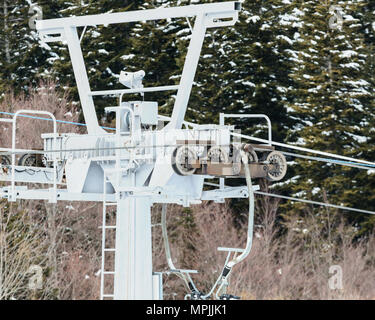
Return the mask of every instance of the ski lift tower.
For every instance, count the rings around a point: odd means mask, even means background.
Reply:
[[[199,125],[185,122],[184,119],[203,43],[207,29],[232,26],[237,22],[241,6],[240,2],[217,3],[66,18],[37,21],[37,29],[43,43],[62,42],[68,46],[88,134],[58,134],[55,116],[48,112],[19,110],[12,119],[0,119],[2,123],[12,125],[12,147],[0,149],[11,154],[11,159],[2,163],[0,174],[0,180],[10,182],[10,186],[0,189],[0,196],[14,202],[20,199],[42,199],[54,203],[58,201],[103,201],[101,291],[101,299],[162,299],[162,275],[152,271],[151,208],[153,204],[172,204],[187,206],[207,200],[222,202],[227,198],[250,198],[249,225],[246,249],[220,248],[228,253],[223,271],[211,292],[205,295],[196,288],[191,275],[197,271],[175,269],[171,258],[165,224],[165,210],[163,217],[163,233],[170,272],[177,273],[185,282],[190,291],[189,297],[195,299],[212,297],[215,288],[223,289],[227,284],[227,278],[233,266],[244,259],[251,249],[252,231],[252,220],[254,211],[253,190],[259,188],[251,184],[251,178],[265,178],[275,181],[282,179],[286,172],[286,159],[269,144],[259,145],[241,144],[233,137],[234,127],[225,125],[224,118],[237,115],[222,115],[220,125]],[[128,88],[117,90],[95,91],[91,89],[81,47],[81,41],[87,27],[174,18],[195,18],[194,25],[184,67],[179,85],[171,85],[159,87],[144,87],[142,83],[145,72],[121,72],[120,82]],[[43,166],[38,167],[16,162],[16,155],[20,153],[38,154],[37,150],[20,150],[16,148],[17,119],[26,113],[46,115],[54,122],[54,133],[43,134],[44,150],[39,152],[43,157]],[[124,95],[137,93],[141,94],[158,91],[178,91],[171,117],[159,116],[157,101],[123,101]],[[116,116],[116,132],[108,132],[99,126],[94,103],[94,96],[118,96],[119,105],[106,107],[106,112],[114,112]],[[229,177],[246,177],[247,184],[239,187],[226,187],[223,180]],[[107,225],[107,207],[116,207],[116,226]],[[204,190],[205,180],[220,178],[220,187],[213,190]],[[116,232],[115,248],[106,247],[107,234],[111,228]],[[114,270],[106,270],[106,255],[111,252],[115,254]],[[105,292],[105,277],[114,277],[114,292]],[[29,189],[25,183],[50,184],[48,189]],[[161,130],[158,125],[161,120],[169,123]],[[255,118],[267,117],[263,115],[248,115]],[[78,36],[78,28],[83,28],[82,36]],[[271,127],[269,122],[269,140],[271,141]],[[65,172],[66,184],[62,181]]]

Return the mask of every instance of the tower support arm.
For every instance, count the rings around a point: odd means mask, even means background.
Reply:
[[[207,16],[202,14],[197,17],[186,58],[179,88],[174,106],[172,115],[171,120],[167,127],[170,129],[177,129],[181,128],[183,123],[189,99],[193,84],[194,79],[198,65],[199,59],[203,44],[206,32],[207,27],[206,26]]]
[[[88,77],[84,59],[76,27],[65,27],[64,34],[67,41],[71,60],[78,89],[80,100],[85,120],[87,126],[88,134],[96,135],[105,133],[105,131],[99,126],[94,103],[93,98],[90,93],[91,91]]]
[[[117,13],[110,13],[78,17],[71,17],[55,19],[42,20],[36,21],[36,27],[38,31],[56,30],[58,28],[72,27],[70,26],[79,27],[105,25],[143,21],[150,21],[154,20],[175,18],[194,17],[200,14],[229,14],[241,10],[241,3],[237,1],[233,1],[231,2],[215,3],[166,8],[160,8],[145,10],[130,11]]]

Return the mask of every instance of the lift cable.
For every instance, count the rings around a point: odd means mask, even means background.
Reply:
[[[375,212],[373,211],[364,210],[360,209],[343,206],[326,203],[303,199],[286,196],[275,194],[258,191],[254,191],[254,193],[259,195],[272,197],[284,199],[292,201],[301,202],[319,206],[322,206],[334,208],[338,209],[351,211],[355,212],[368,214],[375,215]]]
[[[293,153],[286,152],[282,151],[283,154],[287,156],[305,159],[315,161],[317,161],[329,163],[341,165],[351,167],[367,170],[375,169],[375,165],[365,165],[357,163],[345,161],[336,160],[325,158],[309,156]]]
[[[309,153],[326,156],[334,158],[341,160],[349,161],[351,163],[359,163],[364,164],[368,166],[375,167],[375,163],[363,160],[351,158],[352,157],[343,156],[330,153],[311,149],[292,145],[277,142],[258,138],[247,135],[240,134],[232,132],[231,134],[232,136],[255,141],[267,144],[269,144],[281,147]]]
[[[338,209],[351,211],[355,212],[368,214],[375,215],[375,211],[371,211],[360,209],[354,208],[338,205],[336,205],[328,203],[315,201],[304,199],[287,196],[259,191],[254,191],[254,193],[262,196],[266,196],[284,199],[297,202],[301,202],[314,205],[321,206],[330,207]],[[204,184],[208,186],[219,187],[221,186],[218,184],[205,182]],[[223,186],[225,187],[223,188],[227,187],[229,186]]]
[[[347,161],[329,159],[325,158],[302,155],[294,153],[283,152],[285,155],[310,160],[336,164],[363,169],[375,169],[375,163],[334,154],[301,147],[286,144],[267,140],[241,134],[231,133],[234,137],[240,137],[244,139],[252,140],[277,146],[305,152],[327,156],[338,159],[343,159]],[[0,148],[0,154],[15,154],[28,152],[38,154],[66,152],[98,151],[115,150],[121,149],[142,148],[174,147],[174,145],[167,146],[162,146],[127,147],[93,148],[89,148],[65,150],[51,150],[47,151],[35,150],[22,150],[9,153],[10,149]],[[369,214],[375,214],[375,212],[371,211],[353,208],[325,203],[297,198],[261,192],[257,191],[256,194],[284,199],[292,201],[296,201],[316,205],[335,208],[345,210]],[[57,122],[67,124],[86,126],[86,124],[60,120],[56,120]],[[52,121],[52,119],[23,115],[19,117],[23,117],[41,120]],[[13,115],[15,113],[0,112],[0,114]],[[114,128],[102,127],[103,129],[115,130]]]
[[[342,161],[324,158],[307,156],[294,153],[283,152],[284,155],[311,160],[319,161],[324,162],[336,164],[363,169],[370,169],[375,168],[375,163],[370,162],[333,154],[300,147],[276,142],[240,134],[232,133],[233,136],[241,137],[245,139],[261,142],[295,150],[317,154],[328,156],[339,159],[350,160],[348,161]],[[55,152],[86,151],[92,151],[97,149],[79,149],[75,150],[64,150],[50,151],[40,152],[40,154],[51,153]],[[81,126],[87,126],[86,124],[68,121],[56,120],[57,123],[67,124]],[[52,119],[40,117],[25,115],[18,115],[21,117],[29,118],[33,119],[49,121],[53,121]],[[111,148],[101,149],[99,150],[120,149],[127,149],[130,147],[121,147],[119,148]],[[15,115],[15,113],[5,112],[0,112],[0,114],[9,115]],[[115,128],[107,127],[100,127],[107,130],[116,130]],[[0,149],[0,151],[8,151],[8,149]],[[22,153],[30,151],[28,150],[23,150]],[[160,146],[152,146],[151,148],[155,148]],[[132,148],[138,148],[137,146]],[[150,148],[146,146],[145,148]]]

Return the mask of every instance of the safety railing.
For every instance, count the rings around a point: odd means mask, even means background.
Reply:
[[[29,110],[18,110],[14,115],[13,119],[2,119],[2,122],[7,122],[12,123],[12,137],[11,160],[11,184],[10,193],[7,201],[14,202],[16,201],[15,183],[16,163],[16,138],[17,122],[17,118],[22,114],[30,114],[47,115],[52,119],[53,123],[53,130],[54,136],[53,149],[56,150],[57,128],[57,124],[55,116],[51,113],[47,111]],[[50,203],[57,203],[57,161],[55,153],[53,159],[53,190],[52,188]]]
[[[272,124],[270,119],[267,115],[263,114],[228,114],[220,113],[220,117],[219,121],[220,125],[225,125],[225,119],[228,118],[254,118],[254,119],[258,118],[265,119],[267,122],[268,136],[268,145],[272,146]],[[224,178],[220,178],[220,189],[224,189],[225,187],[225,180]]]
[[[267,121],[268,137],[269,145],[272,145],[272,124],[270,119],[267,115],[263,114],[228,114],[220,113],[220,125],[225,125],[225,119],[228,118],[262,118],[266,120]]]

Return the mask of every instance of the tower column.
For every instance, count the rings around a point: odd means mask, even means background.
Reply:
[[[114,300],[149,300],[153,299],[152,260],[151,212],[151,207],[150,200],[146,197],[133,198],[128,197],[123,199],[118,199],[117,212],[116,246],[115,265],[114,294]]]

